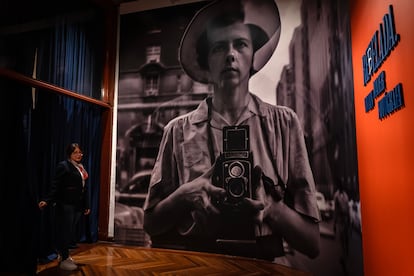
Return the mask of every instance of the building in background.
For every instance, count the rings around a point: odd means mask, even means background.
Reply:
[[[301,9],[302,24],[295,31],[290,46],[290,63],[285,66],[282,72],[280,81],[276,89],[277,104],[288,106],[295,110],[298,115],[304,129],[306,141],[317,188],[328,200],[332,198],[339,181],[344,182],[347,189],[353,199],[359,200],[358,170],[356,146],[352,66],[350,43],[349,3],[341,1],[303,1]]]
[[[192,81],[181,69],[178,59],[178,49],[181,37],[188,23],[194,14],[203,4],[198,3],[176,7],[165,8],[124,15],[121,18],[120,49],[120,62],[118,108],[118,126],[117,185],[122,186],[137,172],[151,168],[154,164],[164,125],[173,118],[191,111],[206,97],[212,93],[212,87]]]

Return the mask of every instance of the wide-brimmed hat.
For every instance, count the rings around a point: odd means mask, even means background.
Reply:
[[[209,71],[204,66],[200,65],[200,58],[197,49],[200,45],[200,40],[205,34],[206,28],[210,20],[224,16],[238,10],[244,14],[243,23],[251,27],[251,29],[259,30],[264,35],[261,35],[263,41],[256,43],[255,51],[253,59],[253,63],[252,74],[260,70],[268,61],[272,55],[279,41],[281,26],[279,12],[278,8],[274,0],[216,0],[206,5],[197,12],[188,25],[182,37],[179,49],[179,60],[184,71],[194,80],[203,83],[209,83],[211,80]],[[255,44],[255,38],[253,38],[253,44]]]

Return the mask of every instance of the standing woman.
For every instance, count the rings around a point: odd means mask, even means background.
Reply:
[[[77,266],[69,254],[70,245],[73,240],[76,233],[76,226],[82,214],[87,215],[90,213],[89,200],[86,192],[88,175],[81,162],[83,155],[81,148],[78,143],[71,143],[66,148],[67,159],[60,162],[57,166],[48,196],[37,204],[41,210],[49,204],[56,204],[56,225],[57,249],[61,258],[59,267],[64,270],[76,270]]]

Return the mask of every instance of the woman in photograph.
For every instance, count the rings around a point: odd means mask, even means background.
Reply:
[[[214,85],[213,95],[200,103],[196,110],[172,120],[165,128],[157,159],[153,171],[145,205],[144,228],[150,234],[153,247],[173,248],[243,256],[281,262],[285,255],[284,242],[312,259],[319,255],[319,225],[320,217],[315,198],[315,183],[309,162],[302,129],[297,116],[290,108],[272,105],[264,102],[249,90],[249,79],[267,63],[278,44],[281,26],[278,8],[274,0],[255,0],[245,1],[227,0],[211,2],[197,12],[184,33],[179,50],[179,58],[183,69],[194,81]]]

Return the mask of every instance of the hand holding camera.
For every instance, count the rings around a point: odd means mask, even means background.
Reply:
[[[221,212],[213,202],[220,201],[225,196],[225,192],[222,188],[211,185],[211,179],[213,168],[211,168],[198,177],[191,181],[182,185],[177,189],[174,197],[170,199],[172,201],[188,210],[193,218],[193,224],[179,230],[184,235],[191,233],[193,234],[204,230],[208,227],[209,231],[212,233],[218,224],[216,222]]]
[[[178,188],[177,197],[182,199],[177,202],[183,202],[186,206],[192,210],[197,210],[201,212],[212,213],[217,213],[219,212],[211,202],[212,201],[216,202],[225,196],[224,190],[211,184],[212,168],[204,173],[200,176],[189,182],[183,185]]]

